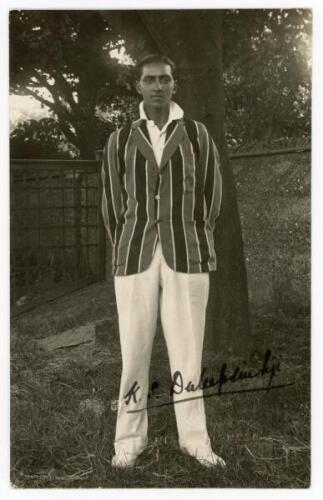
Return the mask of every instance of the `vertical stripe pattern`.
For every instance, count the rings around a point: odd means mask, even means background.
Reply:
[[[166,137],[160,168],[157,167],[145,122],[140,120],[112,133],[108,140],[104,151],[101,174],[103,186],[102,205],[103,220],[113,246],[113,275],[127,275],[141,272],[148,268],[152,259],[157,239],[160,239],[163,254],[168,265],[176,271],[186,273],[196,273],[216,270],[216,257],[214,247],[214,227],[221,207],[222,189],[219,156],[213,140],[202,123],[186,119],[172,121],[167,128]]]

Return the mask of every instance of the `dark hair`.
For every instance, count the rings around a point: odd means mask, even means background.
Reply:
[[[144,66],[153,63],[161,63],[169,65],[171,68],[172,73],[173,77],[176,72],[176,65],[171,59],[164,55],[160,54],[151,54],[142,58],[136,65],[136,79],[138,80],[140,79],[142,74],[142,70]]]

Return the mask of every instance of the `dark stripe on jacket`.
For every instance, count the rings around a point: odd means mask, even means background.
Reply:
[[[137,272],[139,262],[141,245],[145,226],[147,221],[146,202],[147,202],[146,189],[146,168],[145,170],[146,160],[138,149],[136,154],[135,173],[135,189],[137,204],[137,208],[135,226],[133,235],[130,246],[128,262],[126,273],[131,274]]]
[[[145,136],[148,142],[151,144],[150,136],[148,130],[146,120],[143,120],[139,127]]]
[[[215,176],[214,165],[215,159],[213,145],[211,140],[210,139],[209,156],[208,160],[207,169],[206,180],[204,189],[205,191],[205,196],[207,211],[207,215],[209,215],[214,194],[214,174]]]
[[[128,197],[124,184],[123,179],[125,172],[126,168],[125,161],[125,150],[127,142],[131,133],[131,123],[120,129],[119,136],[118,161],[119,159],[119,175],[122,187],[122,196],[124,208],[126,212],[127,205],[127,201]]]
[[[176,127],[177,121],[175,120],[173,120],[168,126],[166,130],[165,143],[167,142],[175,127]]]
[[[193,120],[186,118],[185,117],[184,121],[187,133],[190,140],[192,144],[194,153],[198,164],[199,161],[199,147],[197,135],[197,131],[195,123]]]
[[[173,194],[173,227],[175,239],[176,267],[178,272],[188,272],[187,263],[187,253],[183,223],[182,216],[183,185],[183,160],[179,148],[177,148],[172,158],[171,166],[172,168]]]

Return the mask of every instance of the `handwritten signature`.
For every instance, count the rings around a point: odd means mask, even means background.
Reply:
[[[170,396],[183,394],[184,393],[191,394],[198,391],[202,391],[217,387],[217,390],[208,394],[203,393],[196,396],[191,396],[183,399],[166,401],[133,410],[127,410],[128,413],[134,413],[171,404],[175,404],[196,399],[240,393],[262,391],[269,392],[270,390],[277,389],[293,385],[294,382],[274,385],[273,381],[276,375],[280,370],[280,363],[278,359],[272,355],[271,350],[267,349],[264,355],[261,367],[257,369],[235,367],[230,373],[227,364],[223,363],[217,378],[207,376],[207,368],[202,369],[198,383],[194,384],[191,380],[185,383],[181,372],[178,370],[173,373],[169,394]],[[268,378],[266,385],[261,387],[244,388],[223,391],[223,387],[229,383],[233,384],[243,380],[250,379],[264,378]],[[136,404],[141,400],[136,397],[141,387],[136,379],[124,397],[126,406],[132,402]],[[158,398],[157,390],[160,385],[158,381],[154,381],[148,396],[149,399],[153,397]],[[241,362],[246,367],[246,361]]]

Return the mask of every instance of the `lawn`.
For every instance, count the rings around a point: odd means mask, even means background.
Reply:
[[[287,387],[266,392],[252,392],[205,398],[208,426],[214,450],[226,460],[227,469],[207,470],[178,449],[173,405],[169,405],[149,410],[149,445],[138,461],[138,465],[134,470],[120,471],[111,468],[118,387],[121,368],[115,305],[112,290],[106,283],[99,283],[40,307],[13,320],[11,327],[11,483],[17,488],[83,488],[198,487],[307,488],[310,484],[310,322],[308,317],[283,314],[261,316],[252,314],[253,332],[259,340],[260,353],[269,347],[280,362],[280,369],[274,384],[294,383]],[[47,352],[38,346],[37,340],[103,318],[110,319],[106,342],[99,342]],[[150,381],[158,380],[161,387],[167,388],[170,381],[169,366],[163,337],[159,329],[154,348]],[[224,360],[231,369],[242,361],[238,359],[223,359],[222,353],[205,352],[204,365],[217,373]],[[259,366],[260,360],[256,359],[249,363]]]

